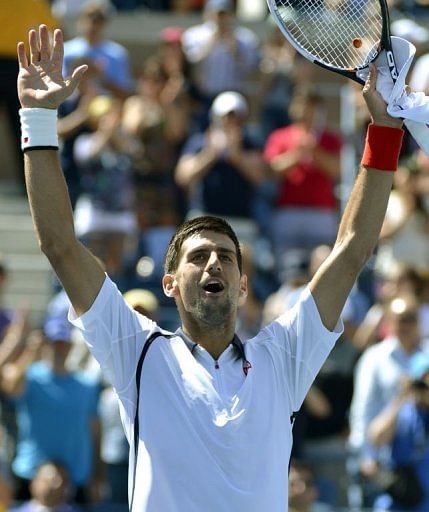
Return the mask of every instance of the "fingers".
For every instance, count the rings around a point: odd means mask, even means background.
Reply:
[[[72,93],[75,88],[76,88],[85,72],[87,71],[88,67],[86,64],[78,67],[74,70],[72,75],[67,81],[67,86],[70,90]]]
[[[64,54],[64,49],[62,31],[58,29],[57,28],[54,32],[54,40],[51,59],[54,64],[59,65],[62,67]]]
[[[46,25],[40,25],[39,30],[40,52],[40,59],[41,61],[45,60],[49,60],[50,56],[50,48],[49,33],[48,29]]]
[[[17,52],[19,67],[22,68],[26,68],[28,67],[28,63],[27,56],[25,50],[25,45],[23,42],[19,42],[17,46]]]
[[[377,75],[377,70],[374,64],[370,64],[369,67],[369,73],[364,87],[363,92],[364,93],[374,92],[376,87]]]
[[[40,52],[38,38],[37,32],[34,30],[30,30],[29,32],[29,36],[30,58],[30,62],[32,63],[39,62],[40,60]]]

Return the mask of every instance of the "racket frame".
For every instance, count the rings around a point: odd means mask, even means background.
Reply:
[[[382,18],[382,29],[380,41],[375,56],[365,66],[348,69],[338,68],[324,63],[318,60],[309,52],[295,40],[284,25],[279,9],[276,4],[275,0],[266,0],[271,14],[283,35],[296,50],[309,61],[329,71],[331,71],[353,80],[363,85],[364,81],[357,75],[357,71],[367,68],[370,63],[375,61],[381,52],[385,49],[389,70],[394,84],[398,78],[398,74],[391,43],[390,34],[390,22],[387,4],[385,0],[378,0],[379,2]]]

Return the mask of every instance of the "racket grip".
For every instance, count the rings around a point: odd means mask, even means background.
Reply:
[[[396,171],[399,159],[404,131],[398,128],[370,124],[368,127],[363,155],[361,165],[383,171]]]

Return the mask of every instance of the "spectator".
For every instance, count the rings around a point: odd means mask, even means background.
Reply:
[[[45,461],[37,469],[33,478],[29,486],[30,490],[30,500],[20,506],[12,508],[10,512],[78,512],[82,510],[70,502],[71,486],[68,471],[63,465],[53,461]]]
[[[288,109],[291,98],[294,85],[294,81],[293,76],[295,67],[294,64],[296,52],[290,44],[285,38],[279,28],[273,22],[271,14],[268,19],[269,30],[269,34],[262,47],[260,64],[261,80],[263,86],[261,97],[261,115],[260,119],[262,134],[265,139],[275,130],[288,125],[290,121]]]
[[[109,7],[104,3],[93,1],[85,3],[78,18],[78,28],[80,35],[66,42],[64,46],[64,75],[69,76],[72,72],[72,65],[78,59],[85,59],[91,62],[97,71],[96,75],[92,78],[98,94],[107,94],[122,98],[129,96],[133,90],[134,86],[130,73],[128,52],[124,47],[113,41],[108,40],[103,36],[109,17]]]
[[[138,83],[138,93],[127,99],[124,105],[123,123],[124,131],[141,146],[141,156],[134,164],[137,183],[137,211],[140,230],[148,228],[163,226],[175,227],[179,221],[177,193],[174,183],[173,174],[181,146],[185,139],[189,124],[190,108],[188,95],[185,89],[172,91],[171,84],[172,77],[165,70],[163,62],[157,57],[152,57],[145,61]]]
[[[90,124],[90,112],[89,107],[92,101],[97,94],[96,89],[93,83],[93,79],[99,72],[92,62],[86,59],[77,59],[71,63],[71,69],[73,70],[81,64],[87,64],[88,70],[84,78],[80,83],[78,88],[74,92],[61,106],[58,111],[58,133],[62,143],[60,157],[63,171],[69,192],[70,199],[73,210],[77,201],[82,192],[82,178],[79,167],[76,162],[74,151],[75,142],[78,137],[83,134],[91,131]]]
[[[420,497],[418,489],[414,489],[414,496],[402,496],[392,489],[377,498],[374,505],[376,510],[412,510],[416,512],[427,512],[429,508],[429,363],[429,353],[418,353],[411,358],[409,364],[408,379],[399,386],[397,392],[392,400],[388,405],[369,425],[369,437],[375,446],[389,445],[390,453],[388,467],[394,471],[400,469],[407,471],[410,479],[415,479],[422,492]],[[408,494],[412,492],[411,483],[407,487]]]
[[[317,503],[318,491],[311,466],[296,460],[292,460],[290,467],[288,487],[289,485],[289,512],[333,512],[330,507],[322,503]]]
[[[361,351],[391,335],[391,324],[388,317],[389,304],[395,297],[414,295],[420,303],[421,300],[420,295],[423,288],[423,281],[417,272],[412,268],[406,266],[398,265],[391,268],[388,274],[378,279],[376,285],[377,292],[375,302],[369,309],[355,332],[353,336],[353,344]],[[427,328],[423,319],[424,314],[422,310],[423,304],[419,304],[419,327],[422,337],[426,338],[425,332]]]
[[[161,31],[159,39],[160,43],[156,54],[161,64],[162,69],[166,77],[166,82],[161,94],[162,101],[164,105],[175,104],[179,106],[183,103],[190,112],[190,116],[188,129],[192,132],[198,131],[205,128],[206,118],[207,113],[202,96],[195,82],[192,71],[192,66],[184,51],[182,41],[184,29],[176,26],[167,26]],[[185,126],[181,134],[182,140],[187,127]],[[177,132],[183,127],[180,123]]]
[[[106,270],[119,278],[121,274],[126,239],[136,234],[136,223],[134,211],[134,197],[132,183],[132,160],[135,149],[133,144],[129,145],[128,137],[120,130],[122,108],[119,101],[105,96],[96,96],[89,105],[89,123],[93,132],[80,135],[76,140],[74,147],[75,159],[80,168],[83,193],[77,202],[75,212],[75,222],[76,232],[101,259],[106,266]]]
[[[251,71],[255,70],[259,61],[258,41],[254,33],[247,28],[235,25],[232,0],[207,0],[204,10],[205,23],[189,28],[184,32],[182,40],[185,52],[190,62],[194,65],[196,81],[201,92],[206,98],[208,106],[212,102],[215,96],[224,91],[233,90],[246,93],[246,78]]]
[[[16,500],[26,500],[30,498],[29,489],[31,480],[35,475],[37,467],[45,460],[56,460],[64,464],[69,468],[71,481],[74,487],[76,500],[81,503],[88,502],[90,494],[94,496],[99,487],[99,464],[94,463],[98,460],[98,421],[97,414],[98,386],[86,376],[68,371],[66,367],[66,359],[71,348],[70,337],[71,325],[66,318],[48,317],[45,323],[46,344],[41,335],[33,336],[18,360],[3,369],[2,378],[2,388],[5,393],[16,400],[18,431],[18,439],[15,458],[12,467],[17,483]],[[38,361],[42,349],[45,359]]]
[[[420,149],[399,169],[394,181],[395,187],[390,196],[387,210],[380,237],[380,245],[376,260],[376,271],[383,276],[391,272],[393,268],[399,265],[411,267],[420,272],[429,272],[429,240],[427,235],[429,227],[429,205],[426,194],[429,189],[429,159]]]
[[[28,332],[28,323],[29,311],[25,308],[21,308],[14,317],[5,334],[0,344],[0,374],[8,364],[15,361],[21,354]],[[15,404],[2,392],[0,386],[0,462],[3,458],[6,462],[10,463],[14,455],[17,436],[17,430],[15,410]]]
[[[278,191],[275,210],[272,219],[272,237],[277,266],[280,270],[287,259],[287,251],[293,249],[305,249],[309,251],[318,245],[333,243],[338,223],[337,214],[337,204],[334,192],[334,186],[340,171],[340,163],[339,154],[341,145],[340,138],[325,128],[325,109],[323,99],[310,90],[301,90],[292,98],[290,113],[294,123],[287,127],[277,130],[270,135],[265,148],[265,156],[278,180]]]
[[[150,257],[154,263],[153,277],[158,277],[162,272],[164,250],[183,214],[182,201],[173,177],[174,169],[189,126],[190,114],[189,96],[181,77],[177,76],[173,78],[171,66],[166,72],[165,66],[171,59],[164,62],[157,56],[152,56],[145,61],[138,83],[137,94],[127,99],[124,105],[123,122],[123,130],[140,148],[140,154],[134,161],[134,167],[137,221],[139,230],[139,245],[134,259],[138,260],[143,256]]]
[[[228,91],[221,94],[215,98],[210,111],[211,123],[206,132],[192,135],[186,144],[176,169],[176,181],[187,192],[189,199],[189,215],[193,216],[197,213],[203,212],[228,218],[235,228],[240,239],[253,243],[256,230],[256,225],[252,209],[255,202],[258,188],[267,178],[267,170],[258,141],[247,130],[245,125],[248,115],[248,104],[240,93]]]
[[[391,334],[382,341],[366,349],[356,366],[354,392],[350,415],[350,445],[360,458],[361,464],[361,470],[364,476],[372,476],[375,470],[375,462],[378,455],[369,442],[368,437],[368,427],[370,423],[391,401],[396,393],[398,384],[404,375],[413,355],[428,347],[427,339],[422,341],[418,327],[418,303],[415,296],[395,297],[390,303],[388,309],[388,316]]]
[[[25,338],[28,333],[28,321],[29,311],[25,306],[16,311],[3,305],[2,300],[5,289],[8,279],[9,272],[6,263],[0,253],[0,372],[9,363],[17,358],[21,352]],[[15,449],[16,437],[16,425],[14,405],[0,390],[0,459],[4,458],[6,462],[10,462]]]
[[[289,108],[296,84],[300,87],[305,86],[312,82],[314,71],[312,64],[297,53],[284,36],[270,14],[267,21],[269,33],[262,47],[262,54],[259,69],[261,74],[260,81],[262,85],[260,121],[262,135],[264,140],[275,130],[286,126],[290,123]]]

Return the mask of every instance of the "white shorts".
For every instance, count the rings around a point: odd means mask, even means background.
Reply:
[[[75,230],[78,237],[86,236],[91,234],[100,233],[119,233],[127,235],[133,235],[137,230],[137,222],[134,212],[129,211],[115,212],[110,212],[99,208],[93,204],[88,196],[82,196],[77,201],[74,214]]]

